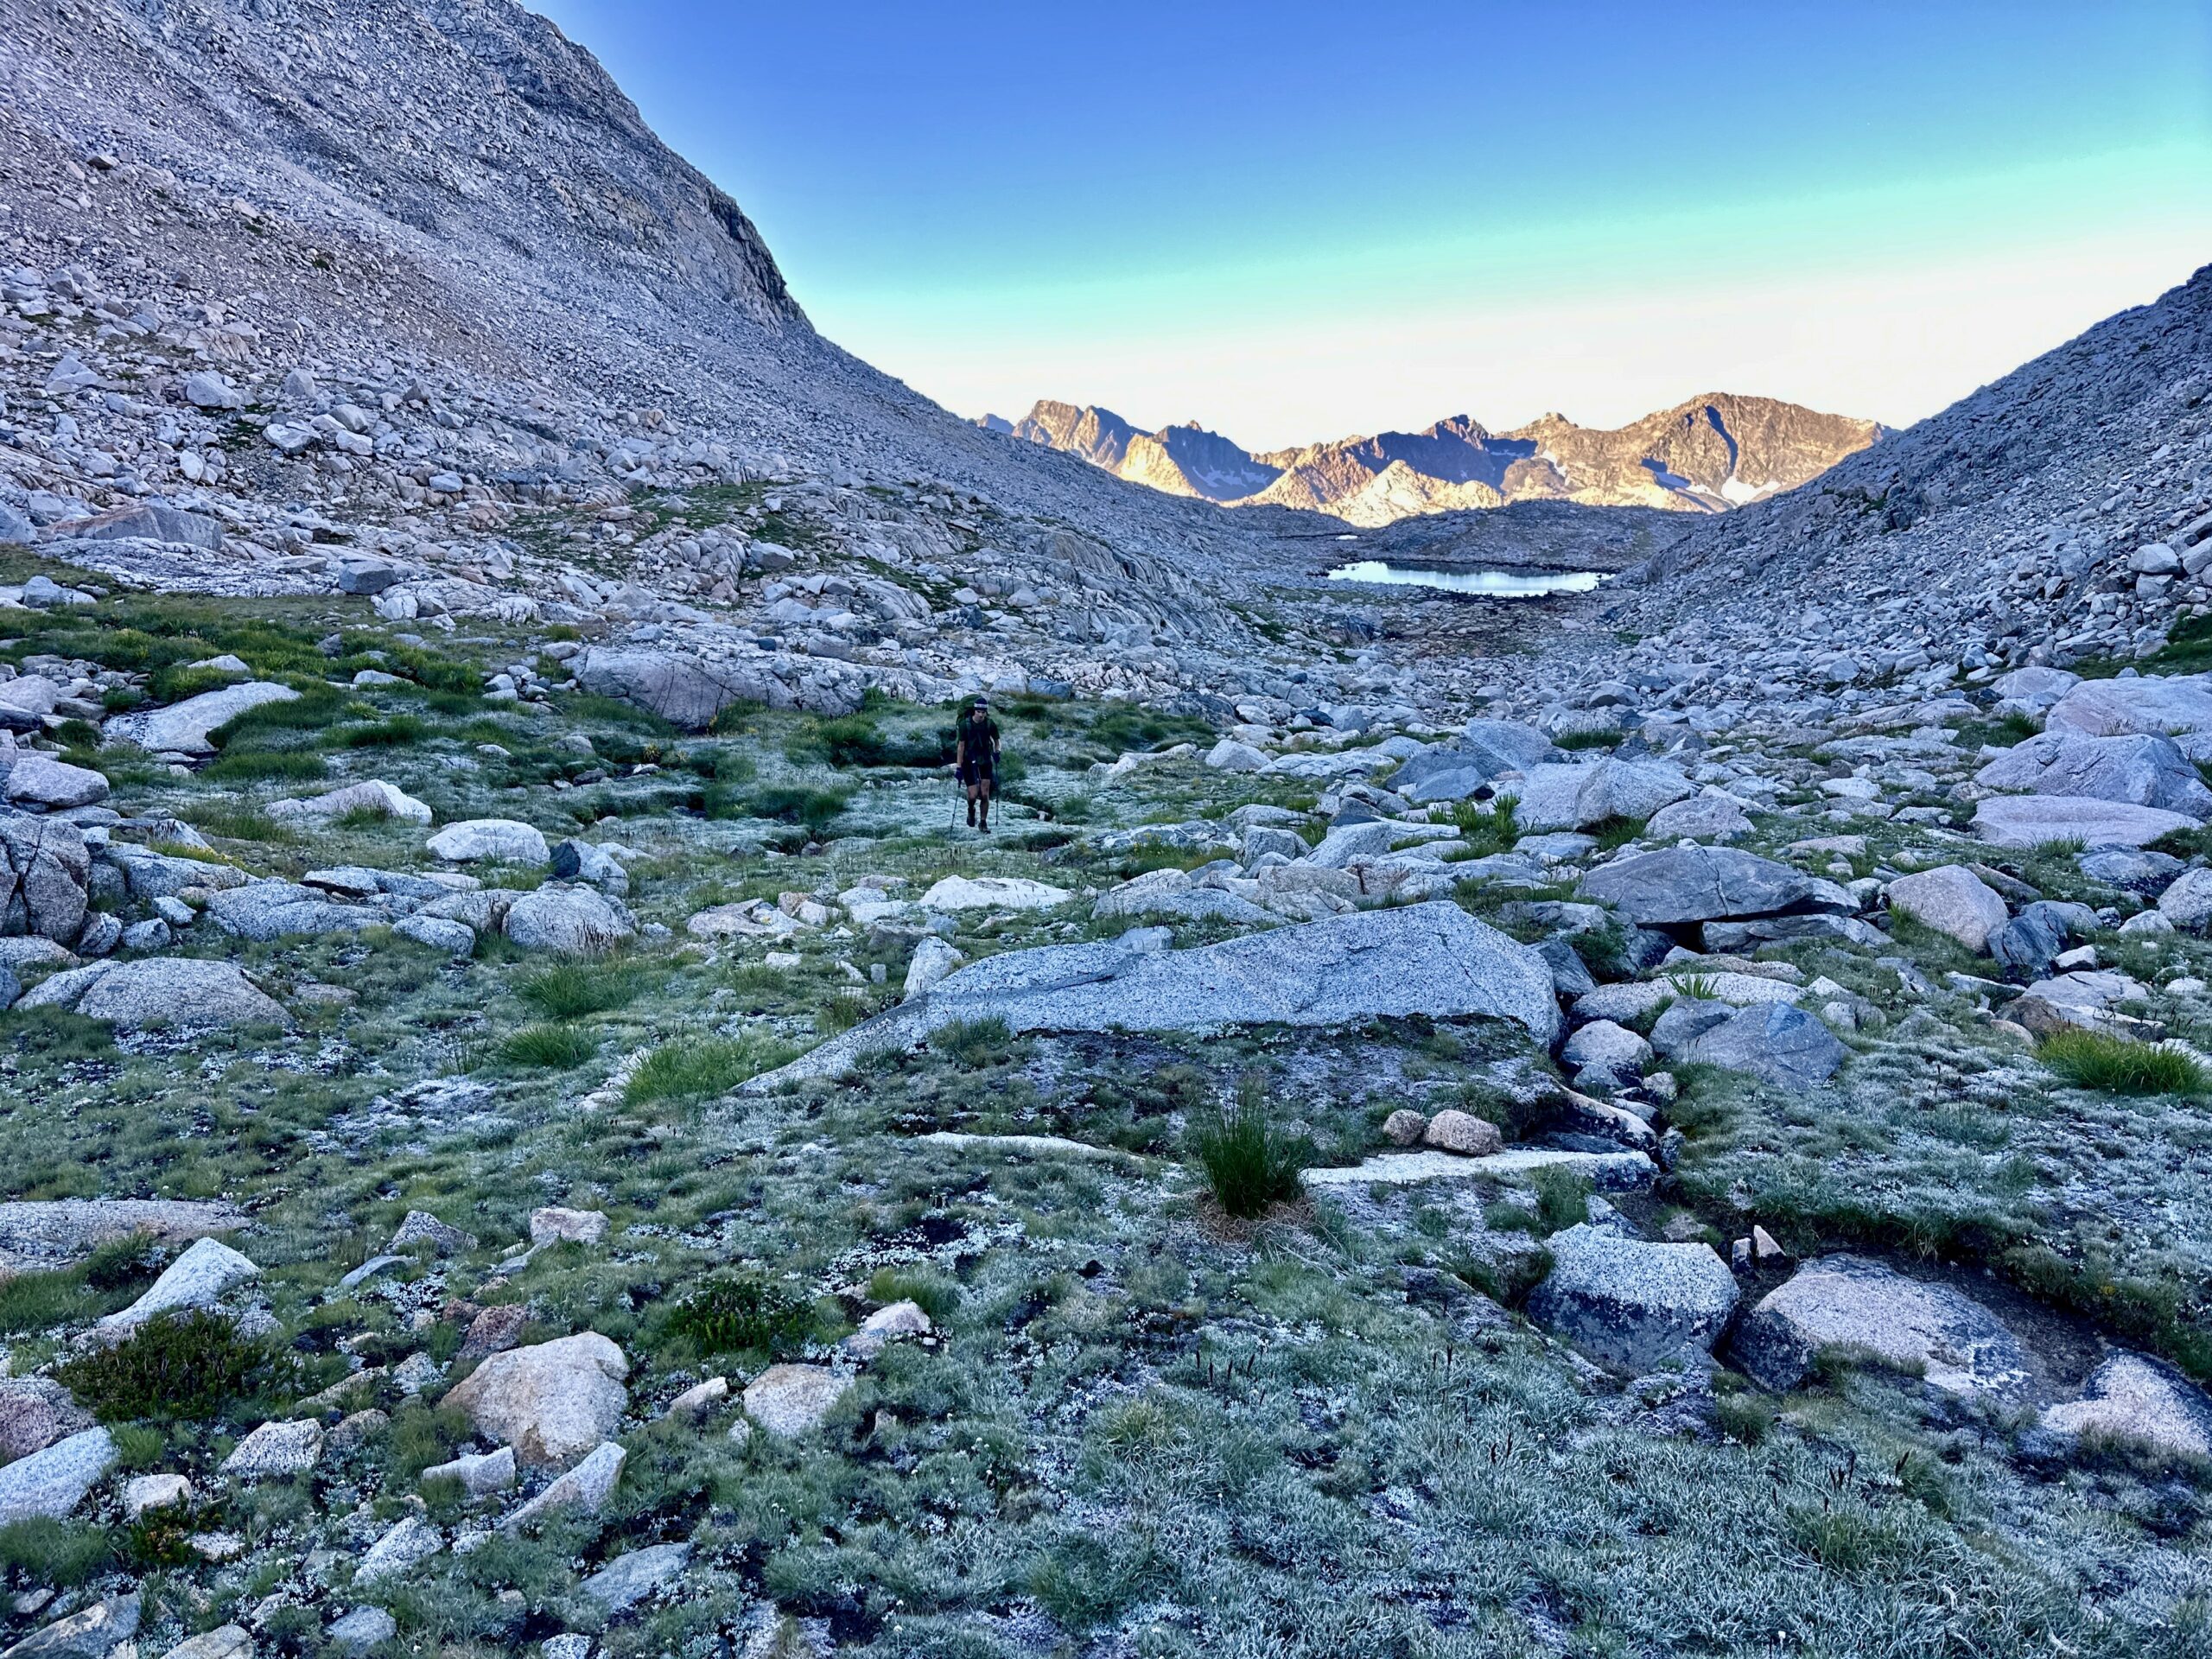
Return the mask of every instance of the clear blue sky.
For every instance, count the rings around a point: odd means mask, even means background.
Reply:
[[[2212,257],[2212,0],[1761,4],[1208,3],[1156,6],[843,0],[809,7],[644,0],[544,0],[538,8],[605,61],[659,133],[744,205],[823,332],[961,413],[1019,413],[1039,395],[1103,403],[1147,426],[1196,416],[1255,448],[1467,414],[1503,427],[1556,408],[1586,423],[1614,423],[1707,389],[1762,392],[1900,423],[1922,416],[2113,310],[2149,299]]]

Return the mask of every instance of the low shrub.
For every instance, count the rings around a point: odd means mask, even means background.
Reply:
[[[428,734],[423,722],[414,716],[401,715],[367,724],[346,728],[338,735],[346,747],[356,748],[404,746],[420,742]]]
[[[1490,1262],[1468,1257],[1453,1263],[1453,1274],[1503,1306],[1519,1308],[1538,1284],[1548,1275],[1554,1261],[1548,1249],[1520,1251]]]
[[[95,1347],[57,1367],[54,1374],[95,1416],[105,1423],[144,1419],[204,1419],[213,1415],[232,1402],[276,1385],[284,1362],[266,1344],[240,1336],[230,1320],[215,1313],[156,1315],[113,1347]]]
[[[200,777],[207,782],[304,781],[322,779],[327,776],[327,764],[318,753],[302,750],[249,750],[219,755],[202,770]]]
[[[1240,1090],[1237,1106],[1194,1127],[1189,1136],[1192,1153],[1224,1211],[1241,1218],[1258,1218],[1275,1204],[1295,1198],[1300,1192],[1299,1173],[1306,1163],[1309,1149],[1302,1137],[1287,1136],[1275,1127],[1268,1111],[1263,1090],[1249,1080]]]
[[[254,803],[231,798],[197,802],[181,810],[180,816],[206,834],[222,838],[267,843],[286,843],[298,839],[294,830],[270,817],[264,808]],[[319,763],[315,775],[321,775]]]
[[[814,1016],[817,1030],[825,1034],[835,1035],[853,1029],[874,1015],[879,1010],[865,991],[856,995],[842,992],[828,998],[817,1010]]]
[[[670,1312],[665,1328],[669,1336],[689,1342],[702,1354],[758,1352],[781,1355],[802,1347],[814,1327],[812,1304],[780,1287],[752,1276],[710,1281],[679,1300]]]
[[[846,791],[787,785],[758,790],[743,798],[741,804],[747,816],[798,824],[817,836],[842,813],[850,797]]]
[[[2178,1049],[2147,1045],[2100,1033],[2074,1030],[2050,1036],[2039,1046],[2036,1056],[2047,1068],[2076,1086],[2127,1095],[2203,1094],[2212,1084],[2205,1067],[2192,1056]]]

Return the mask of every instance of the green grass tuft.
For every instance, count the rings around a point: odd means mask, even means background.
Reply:
[[[1193,1127],[1189,1137],[1192,1153],[1221,1207],[1230,1216],[1249,1219],[1262,1216],[1275,1204],[1296,1198],[1300,1192],[1299,1174],[1311,1151],[1302,1138],[1286,1135],[1274,1126],[1268,1112],[1263,1090],[1247,1080],[1235,1108]]]
[[[1588,1202],[1592,1190],[1589,1179],[1574,1171],[1556,1166],[1536,1169],[1529,1179],[1537,1198],[1537,1220],[1543,1233],[1548,1235],[1588,1221]]]
[[[1465,850],[1453,849],[1456,856],[1463,858],[1481,857],[1510,850],[1522,832],[1516,821],[1517,798],[1510,794],[1500,795],[1486,805],[1472,802],[1459,802],[1452,807],[1452,817],[1465,844]]]
[[[570,1027],[556,1024],[538,1024],[512,1033],[499,1045],[499,1057],[508,1065],[526,1067],[568,1070],[588,1061],[597,1052],[598,1043],[588,1033]]]
[[[2097,1032],[2063,1032],[2046,1039],[2037,1050],[2037,1057],[2047,1068],[2076,1086],[2133,1096],[2202,1094],[2212,1085],[2204,1065],[2178,1049],[2150,1046]]]
[[[726,1093],[746,1081],[783,1063],[790,1055],[789,1046],[770,1039],[749,1035],[736,1039],[696,1039],[673,1043],[653,1051],[632,1076],[625,1088],[625,1103],[634,1106],[654,1101],[692,1102]]]
[[[550,1020],[568,1020],[609,1011],[626,1006],[639,993],[638,977],[627,969],[603,963],[561,963],[545,968],[523,979],[516,987],[517,995]]]
[[[963,1066],[977,1067],[1003,1058],[1014,1038],[1004,1020],[993,1017],[951,1022],[931,1033],[927,1042],[931,1051],[946,1054]]]

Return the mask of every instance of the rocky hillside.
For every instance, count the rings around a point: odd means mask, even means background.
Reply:
[[[658,142],[594,59],[511,0],[90,0],[67,7],[0,0],[0,193],[11,205],[12,259],[40,271],[75,268],[118,303],[214,308],[213,332],[257,346],[276,368],[435,365],[571,439],[591,424],[657,410],[679,454],[708,434],[752,471],[941,481],[1022,512],[1077,520],[1135,551],[1181,552],[1209,536],[1179,504],[1110,488],[1087,469],[994,440],[817,336],[741,208]]]
[[[2152,304],[2113,317],[1930,418],[1843,462],[1810,488],[1697,529],[1647,566],[1621,603],[1620,617],[1705,639],[1770,639],[1776,615],[1802,613],[1804,633],[1827,652],[1863,659],[1918,649],[1953,660],[1968,648],[2013,664],[2150,656],[2179,625],[2212,607],[2212,552],[2198,548],[2212,527],[2212,266]]]
[[[1328,514],[1355,525],[1376,526],[1417,516],[1495,507],[1516,500],[1554,499],[1599,506],[1645,506],[1714,514],[1796,488],[1883,435],[1878,423],[1821,413],[1773,399],[1713,393],[1616,429],[1585,429],[1554,413],[1516,430],[1495,434],[1463,415],[1417,432],[1391,432],[1254,454],[1192,423],[1147,435],[1109,410],[1041,401],[1018,423],[985,416],[983,428],[1077,455],[1096,467],[1160,491],[1241,506],[1269,505]]]

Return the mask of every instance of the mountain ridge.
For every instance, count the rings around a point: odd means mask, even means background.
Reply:
[[[1520,499],[1559,499],[1603,506],[1639,505],[1713,514],[1794,489],[1888,434],[1881,423],[1814,410],[1776,398],[1707,391],[1616,429],[1586,428],[1555,412],[1510,430],[1494,432],[1465,413],[1446,417],[1419,431],[1384,431],[1268,451],[1250,452],[1194,420],[1148,433],[1103,407],[1041,399],[1018,422],[988,414],[975,423],[984,429],[1075,455],[1096,467],[1157,491],[1235,506],[1269,505],[1325,513],[1365,527],[1440,512],[1490,509]]]

